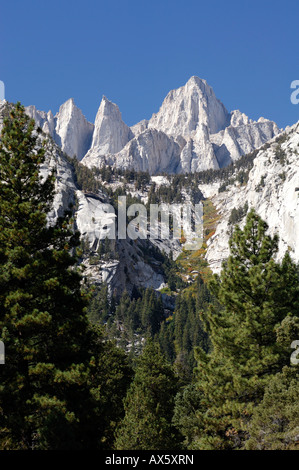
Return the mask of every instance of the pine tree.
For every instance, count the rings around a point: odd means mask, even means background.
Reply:
[[[199,410],[202,411],[201,395],[199,393],[195,383],[191,383],[186,386],[176,395],[175,400],[175,406],[174,410],[173,423],[181,432],[185,438],[184,443],[186,448],[192,447],[192,444],[194,444],[194,435],[196,435],[198,427],[198,419],[197,414]]]
[[[174,341],[173,322],[168,322],[170,323],[163,322],[161,325],[160,331],[156,334],[156,339],[160,346],[162,352],[165,357],[169,362],[173,362],[175,358]]]
[[[247,217],[246,225],[242,231],[237,225],[230,241],[230,255],[219,276],[215,275],[210,287],[222,306],[220,312],[210,309],[207,319],[213,351],[209,355],[199,348],[197,352],[198,368],[198,392],[202,397],[202,404],[205,411],[198,413],[198,430],[193,443],[194,447],[204,449],[227,449],[242,448],[248,436],[248,425],[255,406],[262,400],[265,388],[273,376],[289,363],[290,349],[276,339],[277,331],[285,318],[299,317],[299,290],[297,269],[287,252],[281,264],[274,262],[278,249],[278,236],[270,237],[267,233],[268,226],[252,209]]]
[[[79,234],[73,232],[71,225],[71,213],[59,219],[54,226],[47,225],[47,215],[52,206],[54,195],[54,174],[42,180],[39,167],[45,160],[46,144],[34,127],[34,121],[28,118],[23,107],[18,104],[11,108],[2,130],[0,148],[0,338],[6,345],[6,363],[0,371],[0,449],[60,449],[101,448],[111,422],[102,407],[104,398],[99,390],[107,383],[112,383],[119,400],[125,391],[125,381],[118,376],[116,387],[113,373],[100,375],[100,363],[109,361],[109,344],[102,341],[102,334],[90,328],[86,314],[87,297],[81,289],[81,276],[76,268],[77,258],[74,252],[79,243]],[[125,361],[119,359],[119,375],[124,377],[127,371]]]
[[[269,382],[266,388],[263,399],[253,411],[252,417],[248,427],[249,438],[245,443],[245,448],[249,450],[299,450],[299,406],[298,402],[299,386],[299,364],[292,364],[290,356],[289,365],[284,366],[281,372],[275,375]],[[293,344],[294,339],[299,339],[299,317],[293,317],[287,316],[276,330],[277,342],[282,345],[290,352],[289,346]]]
[[[152,289],[146,289],[142,298],[142,303],[140,317],[141,315],[141,323],[144,330],[148,332],[151,336],[157,333],[160,327],[160,324],[164,316],[164,311],[161,297],[157,296],[156,292]]]
[[[88,307],[88,316],[89,320],[93,323],[97,323],[102,324],[106,322],[109,316],[110,306],[108,288],[107,284],[102,284],[100,288],[97,291],[96,288]]]
[[[299,388],[298,371],[285,367],[282,372],[274,376],[266,388],[264,397],[260,404],[255,408],[249,428],[250,438],[245,444],[247,450],[299,450],[299,407],[298,400]]]
[[[125,416],[119,427],[116,437],[115,448],[119,450],[158,450],[175,449],[180,448],[180,441],[181,437],[172,424],[173,411],[174,405],[174,397],[177,391],[177,381],[170,365],[168,365],[160,351],[158,345],[149,340],[146,345],[143,352],[138,361],[135,376],[127,395],[125,402]]]

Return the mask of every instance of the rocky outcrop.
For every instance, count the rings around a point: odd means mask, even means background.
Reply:
[[[26,107],[26,109],[27,114],[31,117],[29,118],[31,118],[35,120],[37,126],[41,128],[44,132],[48,134],[53,138],[55,138],[55,127],[56,125],[54,117],[51,111],[46,112],[37,110],[35,106],[33,105]]]
[[[77,227],[81,234],[82,238],[88,239],[91,250],[97,251],[99,240],[104,239],[109,230],[115,226],[115,221],[116,215],[108,203],[106,195],[102,193],[100,195],[91,195],[85,194],[77,189],[76,194],[77,201],[76,220]]]
[[[36,123],[45,133],[50,135],[66,154],[67,154],[71,157],[76,156],[80,161],[90,148],[94,126],[92,123],[88,122],[80,110],[75,104],[74,99],[70,99],[60,106],[59,112],[54,117],[51,111],[47,113],[42,111],[37,110],[35,106],[30,106],[26,107],[26,111],[29,116],[34,119]]]
[[[229,186],[227,190],[218,194],[217,185],[213,186],[214,194],[209,194],[221,218],[214,235],[209,241],[209,245],[206,257],[212,269],[216,272],[220,271],[222,261],[228,257],[228,242],[231,231],[229,220],[232,208],[241,209],[247,202],[249,208],[254,207],[260,216],[269,224],[269,234],[278,233],[280,238],[278,259],[282,258],[287,249],[295,261],[299,262],[299,161],[298,157],[299,135],[299,123],[287,130],[286,140],[280,144],[276,143],[274,138],[268,149],[262,149],[255,158],[253,167],[249,174],[248,184],[242,186],[238,183]],[[277,152],[277,145],[281,145],[282,155]],[[205,195],[206,188],[200,187]],[[245,217],[239,223],[244,224]]]
[[[83,162],[89,166],[93,165],[96,166],[100,165],[102,161],[102,157],[111,154],[116,154],[123,149],[124,146],[130,141],[133,136],[131,129],[123,122],[118,106],[110,101],[105,96],[104,95],[96,117],[94,130],[91,147],[85,157]]]
[[[180,160],[180,172],[186,173],[206,170],[209,169],[219,169],[219,164],[217,160],[213,146],[210,140],[209,130],[206,125],[201,124],[197,129],[192,139],[191,137],[187,138],[186,143],[183,147],[181,151]]]
[[[135,170],[147,171],[151,174],[162,172],[175,173],[180,163],[180,149],[178,144],[164,133],[155,129],[148,129],[130,141],[124,149],[115,156],[117,162],[117,166],[134,168]]]
[[[95,166],[109,165],[124,169],[128,168],[132,168],[138,171],[148,171],[151,175],[159,172],[176,173],[180,163],[180,148],[173,138],[169,137],[164,133],[155,129],[148,129],[128,142],[126,146],[121,151],[114,155],[110,154],[103,156],[96,154],[91,150],[83,159],[82,163],[90,167]]]
[[[65,153],[72,157],[75,156],[80,160],[81,160],[90,147],[94,126],[89,122],[86,119],[79,108],[75,104],[73,99],[70,99],[61,106],[55,118],[56,123],[55,130],[55,140],[60,146]]]
[[[104,96],[103,97],[95,121],[95,126],[91,148],[97,147],[97,151],[102,155],[110,153],[114,154],[120,151],[128,142],[133,136],[131,129],[123,122],[118,106],[110,101]]]
[[[75,183],[72,165],[68,162],[57,145],[51,140],[49,140],[46,149],[46,157],[44,162],[41,166],[40,173],[42,178],[44,179],[49,175],[52,170],[55,170],[56,177],[55,184],[55,194],[52,209],[48,215],[48,220],[51,226],[53,225],[58,217],[63,216],[64,212],[69,209],[70,205],[75,206],[76,198],[75,196],[77,188]]]
[[[256,122],[251,120],[243,114],[238,114],[234,111],[231,118],[231,124],[224,130],[216,134],[210,136],[210,141],[213,145],[214,152],[220,168],[223,168],[233,161],[237,160],[242,156],[247,154],[258,148],[271,139],[281,131],[274,122],[261,118]]]
[[[112,154],[116,154],[123,149],[126,144],[134,137],[132,131],[123,121],[118,106],[110,101],[104,96],[103,97],[96,118],[91,147],[83,159],[82,163],[90,167],[95,166],[101,166],[106,162],[105,157]]]

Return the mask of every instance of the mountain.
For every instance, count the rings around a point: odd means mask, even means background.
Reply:
[[[215,155],[217,159],[220,168],[223,168],[233,161],[238,160],[241,156],[249,153],[258,148],[274,136],[280,133],[280,131],[275,123],[261,117],[257,122],[251,120],[239,111],[233,111],[231,114],[231,122],[229,126],[218,133],[211,136],[211,142],[215,151]]]
[[[103,220],[109,225],[117,215],[106,214],[102,203],[110,203],[114,191],[122,188],[124,194],[130,194],[142,203],[147,203],[152,189],[160,202],[163,194],[167,196],[168,191],[188,202],[194,191],[194,181],[198,190],[215,209],[215,228],[207,241],[207,249],[204,255],[213,271],[219,272],[222,261],[228,257],[228,242],[234,222],[244,223],[246,211],[253,207],[268,224],[270,233],[278,233],[280,237],[279,258],[288,250],[295,261],[299,261],[299,167],[298,163],[299,123],[287,129],[278,136],[274,137],[250,155],[246,155],[233,166],[218,169],[213,154],[213,144],[208,139],[207,125],[202,122],[190,133],[198,146],[197,151],[205,152],[205,160],[209,166],[215,165],[215,173],[208,173],[209,183],[199,182],[194,177],[172,176],[152,176],[142,188],[137,185],[138,174],[132,181],[125,181],[121,175],[113,177],[111,182],[100,179],[101,189],[86,191],[79,186],[75,168],[57,143],[59,132],[64,145],[73,143],[73,149],[77,140],[68,139],[71,133],[62,131],[63,116],[67,116],[68,129],[72,129],[71,123],[82,122],[80,128],[84,130],[82,114],[74,109],[74,102],[67,102],[55,117],[50,113],[39,112],[33,106],[26,110],[44,131],[40,139],[51,132],[54,138],[48,140],[46,151],[47,158],[41,169],[41,176],[48,174],[52,167],[56,167],[56,193],[52,210],[48,217],[50,225],[72,204],[75,208],[75,223],[88,247],[81,261],[85,268],[85,274],[97,285],[107,282],[110,290],[131,292],[134,287],[152,287],[157,290],[165,286],[167,281],[161,265],[161,254],[172,252],[175,260],[183,250],[178,240],[129,240],[115,240],[108,254],[94,262],[102,235]],[[190,135],[176,137],[143,123],[133,129],[135,136],[116,154],[120,160],[123,168],[132,166],[137,169],[148,169],[155,174],[160,167],[167,173],[182,173],[182,149],[186,160],[191,151]],[[261,120],[256,124],[238,111],[230,114],[230,125],[213,136],[228,132],[240,133],[242,128],[246,127],[249,135],[255,135],[251,128],[269,129],[269,121]],[[107,113],[106,104],[102,102],[102,108],[96,128],[101,134]],[[7,103],[0,102],[0,127],[7,108]],[[108,103],[109,115],[116,114],[121,127],[119,110]],[[100,157],[111,164],[114,154]],[[174,186],[174,178],[179,179],[181,186]],[[85,128],[87,136],[91,128],[88,124]],[[128,129],[124,127],[126,138],[130,135]],[[188,141],[184,146],[180,139]],[[97,134],[93,133],[96,144]]]
[[[94,125],[87,121],[72,99],[63,104],[55,117],[49,112],[37,111],[34,106],[28,106],[27,111],[44,131],[50,134],[66,153],[71,156],[75,155],[88,167],[100,167],[106,164],[118,168],[132,168],[138,171],[147,171],[151,174],[162,172],[173,173],[184,173],[221,168],[259,147],[280,132],[276,124],[264,118],[254,121],[238,110],[229,113],[224,106],[216,97],[213,90],[206,81],[192,76],[185,85],[168,93],[159,110],[150,120],[143,120],[130,128],[123,122],[119,108],[104,96],[97,113]]]
[[[29,116],[33,119],[35,120],[37,126],[41,128],[45,133],[50,135],[53,139],[55,135],[55,128],[56,124],[52,111],[48,111],[48,113],[41,111],[37,110],[35,106],[33,105],[29,105],[31,106],[26,107],[26,111]]]
[[[134,137],[118,152],[110,152],[104,156],[95,149],[84,157],[83,163],[89,166],[100,166],[106,163],[119,168],[133,168],[137,170],[147,170],[152,174],[164,171],[168,172],[185,173],[205,170],[211,168],[221,168],[257,148],[280,132],[275,123],[261,118],[256,122],[251,120],[244,114],[237,110],[229,113],[224,106],[216,97],[212,89],[205,80],[192,76],[183,87],[170,91],[163,102],[159,111],[148,121],[144,120],[131,127]],[[153,133],[149,134],[147,130],[156,130],[168,137],[163,137],[163,145],[161,149],[161,134]],[[175,142],[179,147],[179,164],[177,164],[177,152],[172,151]],[[170,150],[165,150],[166,140]],[[156,166],[159,160],[161,165]],[[161,152],[164,158],[160,158]]]

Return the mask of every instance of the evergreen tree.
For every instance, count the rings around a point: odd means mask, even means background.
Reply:
[[[275,375],[266,388],[264,397],[260,404],[254,410],[252,418],[249,427],[250,438],[246,443],[246,450],[299,450],[299,406],[298,402],[299,386],[299,382],[298,365],[296,370],[295,368],[285,367],[282,372]]]
[[[248,436],[248,425],[255,406],[262,400],[265,388],[273,376],[289,363],[290,347],[276,340],[277,332],[284,319],[299,317],[299,289],[297,269],[287,252],[281,264],[274,262],[278,249],[278,236],[270,237],[267,233],[268,226],[252,209],[247,217],[246,225],[242,231],[237,225],[230,241],[231,254],[223,267],[220,277],[216,275],[211,283],[211,288],[222,307],[220,311],[210,309],[207,320],[213,351],[209,355],[199,348],[197,352],[198,368],[198,390],[202,397],[203,411],[198,413],[198,430],[193,442],[194,448],[211,449],[241,448]]]
[[[249,438],[245,444],[246,449],[253,450],[299,450],[299,407],[298,403],[299,383],[299,364],[292,364],[290,356],[289,358],[290,363],[289,366],[284,366],[283,370],[272,378],[266,388],[263,399],[253,411],[252,418],[248,426]],[[299,317],[293,317],[287,316],[276,330],[277,342],[283,346],[289,351],[289,357],[292,350],[290,347],[295,339],[299,339]]]
[[[98,290],[95,290],[93,297],[89,303],[88,310],[88,316],[89,320],[93,323],[97,323],[101,324],[105,323],[108,319],[110,310],[110,306],[108,288],[107,284],[103,284]]]
[[[198,410],[203,411],[201,401],[201,397],[195,384],[191,383],[186,386],[176,395],[175,400],[175,406],[173,419],[173,423],[181,432],[185,438],[184,443],[186,448],[192,447],[192,444],[194,444],[194,435],[196,435],[198,428],[198,418],[197,416]]]
[[[171,319],[162,322],[161,327],[155,339],[159,342],[161,348],[167,359],[174,363],[176,373],[179,375],[181,380],[186,383],[190,383],[196,363],[194,356],[194,347],[201,346],[205,351],[209,351],[209,343],[208,336],[203,327],[202,316],[209,306],[214,301],[205,283],[198,276],[193,286],[177,295],[175,305],[175,310],[172,315]]]
[[[162,320],[164,316],[164,311],[161,296],[157,296],[156,292],[152,289],[146,289],[142,298],[141,314],[141,323],[144,330],[148,332],[151,336],[158,332]]]
[[[174,405],[174,397],[178,389],[177,382],[172,369],[170,365],[168,365],[160,351],[158,345],[149,340],[146,345],[138,361],[135,376],[127,395],[125,402],[125,416],[119,427],[116,437],[115,448],[118,450],[158,450],[175,449],[180,448],[180,435],[172,424],[173,411]]]
[[[172,363],[175,358],[174,339],[173,323],[172,321],[170,322],[162,322],[160,330],[156,336],[156,340],[159,344],[162,352],[165,357],[168,361]]]
[[[102,340],[102,333],[90,328],[86,314],[87,298],[81,288],[81,276],[76,268],[77,258],[74,252],[79,243],[79,234],[71,230],[71,213],[60,219],[52,226],[47,225],[47,214],[52,206],[54,195],[54,174],[42,179],[40,175],[40,166],[45,160],[46,144],[34,129],[34,121],[28,118],[23,107],[19,104],[10,109],[9,117],[4,121],[0,146],[0,338],[6,345],[6,363],[0,371],[0,449],[60,449],[101,448],[108,439],[110,420],[104,407],[109,396],[109,387],[102,393],[103,386],[110,384],[119,401],[125,392],[127,368],[124,358],[119,358],[117,378],[111,368],[115,352],[110,359],[110,345]],[[100,363],[111,363],[102,376]],[[117,417],[112,410],[113,421]],[[118,419],[122,416],[118,410]]]

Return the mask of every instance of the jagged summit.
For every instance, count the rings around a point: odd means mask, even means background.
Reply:
[[[187,82],[186,83],[186,84],[194,82],[197,84],[204,83],[206,85],[208,85],[205,79],[199,78],[200,77],[193,75],[195,76],[191,76]]]
[[[110,101],[103,93],[102,98],[102,102],[112,103],[113,105],[112,101]]]
[[[175,90],[170,91],[164,100],[158,113],[154,114],[149,122],[149,127],[157,128],[170,135],[188,137],[201,125],[206,125],[211,135],[225,128],[229,123],[229,113],[220,101],[216,97],[212,88],[208,85],[206,81],[194,76],[192,76],[185,85]]]
[[[76,155],[79,160],[81,160],[88,150],[91,140],[94,125],[87,121],[81,110],[77,107],[73,98],[71,98],[60,106],[59,112],[55,115],[56,122],[55,131],[55,135],[54,137],[56,141],[61,147],[63,151],[72,157]]]
[[[75,101],[73,97],[70,98],[63,103],[60,108],[70,107],[74,107],[76,106]]]
[[[101,103],[96,116],[92,143],[90,151],[92,151],[96,146],[99,155],[104,155],[110,153],[117,153],[126,145],[133,136],[133,135],[129,127],[123,122],[120,110],[116,104],[110,101],[103,95]]]
[[[100,166],[107,162],[114,167],[132,168],[158,172],[163,171],[188,172],[200,171],[205,169],[222,167],[259,147],[280,132],[276,124],[264,118],[254,121],[239,110],[228,111],[205,80],[193,75],[186,84],[168,93],[157,113],[153,114],[150,120],[143,120],[130,128],[124,123],[119,107],[103,94],[94,125],[87,121],[71,97],[60,108],[56,116],[36,110],[34,106],[27,107],[27,111],[44,131],[50,134],[66,153],[79,159],[88,166]],[[149,128],[158,132],[148,133]]]

